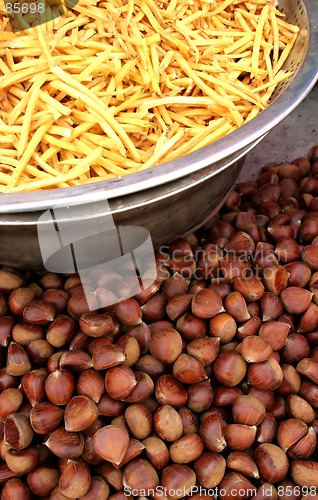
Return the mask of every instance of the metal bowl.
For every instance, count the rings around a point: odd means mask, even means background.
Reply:
[[[149,230],[155,248],[198,227],[216,210],[235,181],[242,167],[245,155],[253,148],[279,123],[298,106],[314,85],[318,77],[318,2],[314,0],[277,0],[277,7],[286,14],[286,20],[300,26],[300,32],[294,47],[284,65],[284,69],[293,71],[293,75],[279,85],[273,95],[271,104],[254,119],[229,135],[203,148],[177,159],[134,174],[83,186],[17,194],[0,194],[0,262],[11,266],[38,270],[44,267],[38,239],[38,229],[50,223],[42,216],[46,211],[54,209],[61,222],[84,221],[95,223],[105,217],[105,202],[110,202],[106,212],[111,210],[116,226],[142,226]]]

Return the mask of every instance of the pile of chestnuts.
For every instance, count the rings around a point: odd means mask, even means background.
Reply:
[[[132,298],[128,281],[118,286],[114,306],[101,307],[101,298],[110,293],[107,289],[108,276],[100,276],[97,288],[90,290],[90,304],[95,304],[95,310],[89,310],[82,283],[77,275],[39,274],[17,271],[4,266],[0,272],[0,500],[29,500],[33,498],[103,500],[124,500],[129,496],[142,500],[216,498],[223,500],[241,499],[296,500],[318,498],[317,436],[318,432],[318,146],[314,146],[306,157],[298,158],[289,164],[270,164],[263,167],[256,183],[239,183],[229,194],[220,212],[201,229],[156,251],[157,279]]]

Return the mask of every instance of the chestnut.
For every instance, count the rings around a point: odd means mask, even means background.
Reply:
[[[194,465],[195,472],[199,483],[203,488],[213,488],[219,484],[220,484],[224,476],[226,467],[226,461],[223,456],[217,453],[211,452],[206,452],[198,458]]]
[[[185,389],[179,380],[171,375],[163,375],[156,381],[155,388],[155,395],[158,402],[162,405],[167,404],[175,408],[182,407],[187,401],[188,395]]]
[[[152,430],[153,423],[152,420],[152,415],[149,409],[145,405],[141,404],[132,404],[128,406],[125,412],[125,418],[128,426],[131,432],[135,438],[140,439],[144,439],[149,436]]]
[[[125,428],[113,425],[109,425],[100,429],[95,433],[93,441],[93,445],[96,452],[105,460],[114,464],[119,465],[122,461],[128,449],[129,445],[129,434]]]
[[[149,350],[152,355],[153,356],[160,361],[167,364],[174,362],[182,352],[182,339],[180,335],[176,330],[172,329],[164,329],[152,335],[149,344]]]
[[[49,436],[45,444],[52,453],[58,457],[66,460],[71,459],[75,459],[79,457],[82,453],[84,448],[84,439],[81,433],[73,432],[66,431],[62,426],[51,434]]]
[[[177,500],[185,496],[190,493],[194,487],[196,483],[196,475],[194,471],[189,467],[185,465],[181,464],[174,464],[169,466],[168,466],[163,470],[161,478],[161,484],[163,488],[167,490],[169,494],[169,498],[172,498],[173,500]]]
[[[183,427],[181,418],[177,411],[169,405],[163,405],[157,409],[154,415],[154,428],[158,436],[162,439],[166,441],[174,442],[182,436],[183,431]]]
[[[147,457],[156,470],[160,470],[165,467],[168,463],[170,458],[169,451],[164,441],[156,436],[150,436],[141,442],[144,446]]]
[[[263,443],[256,448],[254,458],[259,470],[261,477],[266,481],[275,483],[280,481],[286,477],[288,471],[289,465],[287,457],[285,453],[282,449],[275,445],[270,443]]]
[[[259,425],[263,420],[265,416],[266,412],[265,407],[262,402],[255,397],[248,395],[242,395],[236,399],[233,405],[232,410],[234,421],[240,424],[244,424],[250,426]]]
[[[181,464],[186,464],[193,461],[197,460],[202,454],[204,449],[204,445],[200,437],[196,434],[189,434],[182,437],[173,443],[170,447],[169,451],[171,460],[176,463]]]
[[[157,473],[153,466],[146,459],[136,458],[128,463],[124,468],[123,479],[123,484],[125,488],[138,492],[145,491],[145,492],[153,490],[159,485],[159,478]]]
[[[236,386],[241,382],[245,375],[246,371],[246,362],[238,352],[234,351],[229,351],[220,354],[215,361],[213,367],[214,374],[221,384],[231,387]]]

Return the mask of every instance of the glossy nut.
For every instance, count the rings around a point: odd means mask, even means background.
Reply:
[[[194,296],[192,300],[192,313],[199,318],[203,319],[207,319],[211,318],[224,311],[222,301],[218,294],[214,291],[209,289],[203,289]]]
[[[22,392],[18,389],[10,387],[1,392],[0,397],[0,419],[3,423],[9,415],[13,413],[17,412],[23,401],[23,396]]]
[[[142,354],[143,355],[147,353],[151,336],[150,328],[143,322],[138,325],[131,327],[126,334],[136,339],[139,345],[141,355]]]
[[[258,427],[256,436],[256,440],[260,443],[269,443],[274,441],[276,434],[278,425],[274,417],[274,416],[267,412],[262,422]]]
[[[283,238],[278,240],[276,245],[275,252],[281,264],[285,264],[299,259],[300,255],[300,251],[299,246],[295,240],[291,238]]]
[[[290,331],[290,327],[287,323],[279,321],[268,321],[260,327],[259,332],[259,336],[272,346],[273,350],[277,351],[283,348],[286,342],[288,335]]]
[[[59,315],[61,316],[57,317],[49,327],[46,334],[46,338],[51,345],[55,347],[61,347],[70,342],[76,331],[76,326],[74,320],[68,316],[64,315]]]
[[[209,332],[211,336],[215,337],[220,339],[219,342],[226,343],[230,342],[235,335],[237,329],[237,325],[233,317],[226,313],[221,313],[211,318],[209,325]]]
[[[149,350],[152,355],[153,356],[160,361],[167,364],[174,362],[182,352],[182,339],[180,335],[176,330],[172,329],[164,329],[154,334],[151,338],[149,344]]]
[[[247,233],[243,231],[239,231],[232,236],[226,244],[225,249],[226,251],[234,254],[239,255],[247,256],[253,253],[255,249],[255,244],[252,238]]]
[[[303,262],[296,261],[285,265],[285,269],[289,272],[288,285],[293,286],[304,288],[310,280],[311,276],[311,270],[309,266]]]
[[[216,452],[221,452],[227,445],[224,435],[222,421],[219,415],[210,414],[205,417],[201,422],[199,430],[199,434],[208,450]]]
[[[5,347],[7,347],[10,342],[11,338],[12,330],[15,323],[15,319],[13,317],[9,316],[4,316],[0,317],[0,346]],[[16,340],[13,338],[12,336],[13,340]]]
[[[213,488],[219,484],[220,484],[224,476],[226,467],[226,462],[223,456],[219,454],[211,452],[206,452],[195,462],[194,467],[198,482],[204,488]]]
[[[1,495],[2,500],[12,500],[13,498],[19,500],[31,500],[31,496],[30,491],[28,487],[25,482],[17,478],[9,479],[4,485],[2,490]]]
[[[42,300],[35,300],[28,303],[25,307],[23,311],[23,319],[28,323],[39,325],[45,325],[49,323],[55,319],[56,313],[54,306],[50,303]]]
[[[250,365],[248,371],[248,383],[258,389],[263,390],[274,390],[278,388],[281,383],[283,379],[283,373],[279,365],[275,359],[269,358],[268,360],[262,363],[255,363]]]
[[[249,319],[250,319],[250,315],[248,311],[246,302],[243,296],[240,292],[237,291],[230,293],[227,297],[224,302],[224,306],[227,313],[231,315],[238,323],[243,323]]]
[[[116,344],[120,347],[121,347],[124,353],[126,358],[123,364],[129,367],[133,366],[138,360],[140,356],[140,347],[138,342],[137,339],[129,335],[123,335],[117,340]]]
[[[36,289],[34,290],[35,296],[35,298],[42,298],[45,302],[49,302],[53,305],[55,309],[57,314],[59,314],[65,312],[69,298],[70,298],[69,294],[64,291],[65,290],[53,289],[47,289],[43,294],[43,295],[38,296],[37,293]]]
[[[191,385],[188,390],[188,399],[186,404],[189,409],[197,413],[201,413],[207,410],[212,404],[213,398],[214,393],[209,380],[204,380],[204,381]]]
[[[289,417],[294,418],[301,420],[307,424],[310,424],[315,418],[315,414],[314,410],[308,402],[304,399],[296,394],[291,394],[286,401],[286,407]]]
[[[155,387],[155,395],[158,402],[162,405],[167,404],[175,408],[182,407],[186,402],[188,398],[187,392],[179,380],[171,375],[162,375],[157,381]]]
[[[156,470],[160,470],[164,468],[168,463],[170,458],[169,451],[164,441],[159,438],[155,436],[151,436],[142,441],[142,443],[144,446],[147,457]]]
[[[6,372],[10,375],[15,376],[21,376],[31,370],[31,365],[30,360],[27,354],[21,345],[15,342],[11,342],[8,347],[7,356],[6,368]]]
[[[183,435],[187,435],[193,433],[198,433],[199,431],[198,418],[189,408],[183,407],[178,410],[178,412],[182,421],[183,431]]]
[[[165,296],[168,300],[177,295],[187,293],[188,289],[188,285],[185,279],[177,272],[163,282],[160,288],[161,293]]]
[[[87,397],[82,395],[78,395],[73,397],[66,406],[64,418],[65,422],[65,429],[70,432],[79,432],[83,431],[89,427],[97,420],[99,412],[97,407],[93,401]]]
[[[289,313],[296,314],[300,314],[305,312],[308,308],[311,302],[313,294],[307,290],[299,287],[290,287],[286,289],[281,293],[281,299],[285,308]]]
[[[239,292],[243,295],[244,299],[248,302],[253,302],[259,300],[262,296],[264,294],[265,290],[264,286],[261,280],[254,276],[249,277],[240,277],[235,280],[234,285],[234,290]]]
[[[115,306],[114,311],[118,320],[124,324],[129,326],[133,326],[142,323],[142,312],[141,308],[139,304],[136,300],[132,298],[128,298],[119,302]]]
[[[84,447],[84,439],[81,433],[71,432],[67,431],[62,427],[51,433],[45,443],[49,450],[56,456],[60,458],[68,460],[78,458],[82,454]]]
[[[95,404],[98,404],[102,396],[105,391],[104,378],[103,374],[93,369],[89,369],[82,372],[79,376],[76,382],[76,391],[78,395],[86,396],[92,400]]]
[[[33,431],[28,418],[20,413],[12,413],[6,418],[4,426],[4,439],[7,444],[9,444],[12,449],[17,450],[22,450],[28,447],[31,443],[33,439]]]
[[[57,486],[59,482],[60,473],[57,469],[50,467],[46,467],[42,466],[30,472],[27,478],[27,483],[32,493],[41,496],[49,496]]]
[[[200,437],[196,434],[189,434],[182,437],[173,443],[170,447],[169,451],[171,460],[176,463],[181,464],[186,464],[193,461],[197,460],[202,454],[204,449],[204,445]]]
[[[113,425],[109,425],[102,428],[95,433],[93,441],[94,448],[97,453],[105,460],[114,464],[119,465],[122,461],[128,449],[129,445],[129,434],[125,428]]]
[[[207,379],[207,376],[203,366],[198,360],[193,357],[186,354],[181,354],[175,362],[173,366],[173,375],[181,382],[185,384],[191,384],[200,382],[203,380]]]
[[[259,313],[259,307],[257,303],[252,303],[248,304],[248,309],[250,316],[251,314],[251,318],[241,325],[239,327],[237,330],[236,338],[241,341],[245,338],[249,336],[255,336],[258,331],[262,323],[261,320],[258,315]],[[253,309],[255,304],[256,304],[257,308],[255,315],[253,310],[251,310],[251,306],[253,306]],[[254,315],[252,317],[252,311]]]
[[[60,359],[60,368],[68,369],[78,373],[91,368],[93,366],[91,358],[86,351],[80,350],[75,349],[73,350],[67,351],[63,353]]]
[[[25,395],[33,407],[37,403],[41,402],[45,397],[45,381],[48,375],[45,369],[39,369],[37,370],[33,370],[27,373],[22,377],[21,382],[21,386]]]
[[[73,374],[68,370],[63,369],[61,370],[57,370],[54,372],[50,373],[45,382],[45,391],[48,398],[53,404],[58,405],[66,405],[71,398],[74,391],[75,386],[75,382]]]
[[[125,412],[125,418],[128,426],[133,436],[138,439],[142,440],[149,436],[152,430],[153,423],[152,420],[152,415],[149,409],[145,406],[141,404],[133,404],[128,406]]]
[[[121,347],[115,344],[111,344],[106,346],[101,349],[97,350],[93,353],[92,360],[93,366],[95,370],[105,370],[124,363],[126,359],[126,355]]]
[[[310,358],[304,358],[298,363],[296,368],[297,372],[304,376],[308,377],[311,381],[317,384],[318,382],[318,362],[317,362]]]
[[[289,274],[286,268],[280,265],[276,266],[269,267],[264,270],[263,277],[263,281],[265,286],[268,291],[279,295],[282,291],[286,289],[288,285]]]
[[[310,347],[308,341],[305,336],[296,333],[289,334],[284,346],[280,352],[282,362],[295,365],[301,360],[305,358],[309,357],[310,351]]]
[[[263,420],[265,416],[266,412],[265,408],[262,402],[256,398],[252,396],[248,395],[241,395],[234,403],[232,409],[232,414],[235,422],[246,425],[250,426],[259,425]]]
[[[31,409],[30,416],[30,422],[33,429],[36,433],[41,435],[46,434],[56,429],[61,421],[63,417],[63,410],[58,406],[46,401],[37,404]]]
[[[275,483],[284,479],[288,471],[289,463],[285,453],[282,449],[277,446],[270,443],[265,443],[260,445],[256,448],[254,458],[259,470],[261,477],[266,481]]]
[[[120,464],[114,466],[120,469],[121,468],[129,462],[134,459],[141,454],[144,449],[144,446],[139,440],[132,438],[129,441],[129,445],[126,453],[123,459],[120,463]]]
[[[15,316],[21,316],[25,307],[29,302],[33,301],[35,297],[35,293],[32,289],[24,287],[20,287],[22,288],[17,288],[12,291],[8,299],[8,304],[11,311]]]
[[[220,499],[231,499],[240,500],[238,499],[246,500],[252,496],[256,493],[256,489],[254,485],[240,473],[230,471],[232,472],[227,473],[222,481],[219,486],[220,494]]]
[[[305,436],[308,430],[307,425],[303,421],[295,419],[290,419],[281,423],[278,429],[277,436],[277,441],[280,447],[286,452]]]
[[[283,306],[282,302],[279,297],[275,294],[271,292],[265,292],[260,301],[262,313],[262,321],[267,322],[265,321],[275,320],[279,318],[283,313]]]
[[[70,498],[78,498],[85,495],[89,490],[91,483],[91,478],[89,469],[88,465],[83,462],[69,460],[67,463],[64,470],[62,471],[59,482],[59,487],[62,493],[66,496]]]
[[[175,296],[169,300],[166,306],[166,312],[168,317],[173,321],[175,321],[188,311],[188,308],[189,310],[192,299],[192,295],[188,294],[180,294]]]
[[[121,365],[114,367],[109,369],[106,374],[105,380],[105,384],[106,390],[110,397],[117,400],[122,400],[126,398],[132,391],[136,387],[137,381],[133,371],[128,367]]]
[[[204,338],[200,339],[197,339],[190,342],[187,346],[187,353],[196,359],[204,366],[210,365],[216,358],[218,354],[220,341],[219,338]]]
[[[28,346],[26,350],[27,354],[32,365],[40,367],[45,367],[50,357],[53,353],[54,349],[51,345],[47,340],[42,339],[31,342]]]
[[[296,460],[291,463],[291,467],[290,472],[292,478],[298,486],[312,488],[310,487],[318,488],[318,466],[317,462],[313,461],[306,461]]]
[[[174,442],[182,436],[183,431],[183,427],[181,418],[177,411],[169,405],[164,405],[157,409],[154,415],[154,427],[155,431],[160,438],[166,441]]]
[[[154,390],[154,384],[150,376],[145,373],[139,372],[135,372],[135,375],[137,383],[135,387],[129,395],[129,396],[125,398],[125,402],[132,403],[145,402],[149,398],[150,398]]]
[[[318,271],[318,247],[315,245],[309,245],[304,248],[304,249],[301,255],[302,260],[314,271]]]
[[[256,426],[249,426],[241,424],[230,424],[225,427],[224,432],[226,442],[228,447],[233,450],[239,450],[239,451],[248,449],[254,442],[256,435]]]
[[[169,491],[169,497],[176,500],[185,496],[190,493],[192,489],[196,483],[196,475],[194,471],[189,467],[185,465],[181,464],[174,464],[165,468],[162,473],[161,480],[161,485]]]
[[[273,348],[264,338],[254,335],[250,335],[252,336],[245,337],[241,345],[241,354],[244,360],[250,363],[256,363],[265,361],[269,359],[273,352]]]
[[[254,478],[259,480],[259,472],[255,462],[248,454],[240,451],[234,451],[229,454],[226,460],[226,466],[230,469],[240,473],[245,476]]]
[[[154,380],[165,373],[166,372],[166,368],[164,364],[160,361],[151,355],[146,355],[141,357],[138,361],[135,366],[135,369],[139,372],[144,373],[151,377]]]
[[[215,361],[213,366],[214,374],[221,384],[231,387],[238,385],[244,377],[246,372],[246,363],[240,354],[234,351],[229,351],[220,354]]]
[[[281,368],[283,373],[283,380],[281,384],[277,390],[277,393],[285,397],[291,394],[296,394],[299,392],[301,385],[301,379],[299,375],[295,369],[292,365],[285,364],[281,364]]]
[[[123,484],[125,488],[129,489],[134,490],[140,494],[141,491],[145,491],[148,496],[148,491],[154,490],[159,484],[159,478],[157,473],[153,466],[146,460],[141,458],[137,458],[129,462],[125,467],[123,477]]]

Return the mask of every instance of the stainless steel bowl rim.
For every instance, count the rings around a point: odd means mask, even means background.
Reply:
[[[314,0],[302,0],[311,26],[306,57],[295,78],[285,90],[275,100],[272,104],[252,120],[235,131],[211,144],[194,152],[173,160],[139,172],[112,179],[75,187],[19,193],[11,193],[0,194],[0,213],[6,213],[23,212],[78,205],[124,197],[128,195],[153,188],[176,180],[196,172],[218,162],[251,144],[266,134],[294,110],[301,103],[318,79],[318,2]],[[222,168],[222,164],[215,166],[214,174]]]

